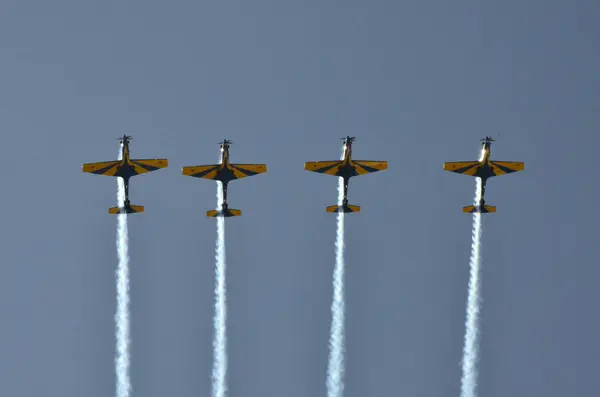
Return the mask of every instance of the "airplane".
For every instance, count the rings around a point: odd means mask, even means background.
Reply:
[[[182,168],[182,174],[188,176],[213,180],[220,181],[223,191],[223,201],[219,210],[210,210],[206,212],[206,217],[224,217],[241,216],[241,210],[237,209],[229,209],[227,200],[228,184],[231,181],[251,176],[261,174],[266,172],[267,168],[266,164],[232,164],[229,160],[229,149],[232,141],[225,139],[219,143],[221,152],[221,159],[219,164],[192,166],[186,166]]]
[[[480,200],[478,204],[463,207],[463,212],[468,213],[496,213],[496,207],[485,204],[484,196],[487,179],[495,176],[499,176],[524,170],[524,162],[494,161],[490,160],[491,145],[495,140],[487,136],[481,140],[482,144],[482,153],[479,161],[446,162],[443,166],[444,170],[457,173],[481,178],[481,183]]]
[[[129,143],[132,137],[125,135],[116,139],[120,140],[121,148],[120,160],[82,164],[82,171],[89,173],[123,178],[124,181],[125,195],[123,206],[109,208],[109,214],[128,214],[144,212],[144,207],[137,205],[131,205],[129,198],[129,179],[134,176],[168,167],[168,159],[130,159]]]
[[[384,170],[388,167],[387,161],[355,160],[352,159],[352,145],[356,138],[348,136],[342,139],[344,151],[342,160],[306,162],[304,166],[305,170],[343,178],[344,184],[343,198],[342,205],[335,205],[326,207],[326,212],[333,213],[341,212],[346,213],[360,212],[360,206],[354,205],[349,205],[347,196],[349,180],[352,177]]]

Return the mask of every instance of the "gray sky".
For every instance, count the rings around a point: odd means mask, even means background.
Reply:
[[[336,220],[324,208],[336,202],[336,179],[303,171],[304,161],[337,159],[341,135],[356,135],[355,159],[389,160],[388,171],[352,180],[348,197],[364,211],[347,217],[347,397],[415,396],[420,397],[458,396],[472,220],[460,210],[472,201],[474,179],[442,171],[442,162],[477,159],[481,136],[496,136],[492,159],[526,162],[525,172],[489,181],[486,198],[499,212],[484,218],[483,323],[480,395],[490,397],[597,395],[600,322],[597,255],[598,187],[594,171],[600,139],[600,53],[598,46],[600,6],[597,1],[381,1],[143,1],[7,0],[0,14],[0,102],[2,203],[0,302],[0,394],[8,396],[104,397],[114,395],[115,219],[106,213],[115,203],[115,179],[81,173],[81,163],[116,159],[119,135],[131,133],[133,157],[168,157],[171,167],[131,180],[131,203],[145,206],[147,213],[130,217],[133,397],[207,396],[210,392],[215,222],[203,216],[216,203],[214,183],[181,176],[181,166],[215,163],[221,138],[233,139],[232,161],[268,163],[269,173],[231,184],[230,205],[244,212],[243,217],[226,221],[229,301],[229,395],[249,397],[324,397]]]

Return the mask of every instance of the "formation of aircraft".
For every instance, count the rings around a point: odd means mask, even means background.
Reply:
[[[470,176],[481,178],[481,185],[480,200],[478,204],[463,207],[463,212],[468,213],[483,213],[496,212],[496,206],[486,205],[484,199],[486,183],[489,178],[508,174],[524,170],[524,162],[495,161],[490,160],[491,144],[495,140],[487,136],[481,140],[482,144],[482,152],[480,160],[474,161],[446,162],[443,167],[444,170]]]
[[[320,161],[306,162],[304,168],[305,170],[343,178],[344,185],[343,200],[342,205],[334,205],[326,207],[326,211],[332,213],[342,212],[347,213],[360,212],[360,206],[354,205],[349,205],[347,196],[349,180],[352,177],[384,170],[388,167],[387,161],[357,160],[352,160],[352,144],[355,140],[355,137],[348,136],[342,139],[344,151],[342,160],[326,161]]]
[[[129,143],[131,136],[124,135],[123,137],[119,138],[121,146],[121,151],[120,160],[91,163],[83,164],[82,171],[89,173],[124,178],[125,196],[123,206],[109,208],[109,214],[126,214],[143,212],[145,207],[137,205],[131,205],[129,198],[129,179],[134,176],[157,170],[168,166],[168,159],[130,159]]]
[[[131,159],[129,147],[131,136],[124,135],[120,138],[121,152],[119,160],[83,164],[82,172],[124,178],[125,196],[123,205],[109,208],[109,214],[129,214],[143,212],[145,207],[130,204],[129,195],[129,179],[134,176],[168,167],[168,159]],[[206,217],[224,217],[241,216],[241,210],[228,208],[228,183],[234,180],[264,173],[268,170],[266,164],[232,164],[229,160],[229,149],[232,141],[225,139],[220,143],[221,158],[219,164],[188,166],[182,168],[183,175],[217,181],[221,182],[223,198],[220,209],[206,211]],[[348,186],[350,178],[388,169],[388,161],[358,160],[352,159],[352,145],[356,138],[347,135],[342,141],[344,152],[341,160],[305,162],[304,170],[343,178],[343,199],[341,204],[325,207],[328,213],[347,213],[360,212],[360,206],[348,204]],[[480,201],[474,205],[462,207],[464,213],[483,213],[496,212],[496,206],[486,205],[484,197],[487,179],[524,170],[524,162],[500,161],[490,160],[491,144],[495,140],[487,136],[481,140],[482,144],[481,158],[477,161],[446,162],[443,166],[444,170],[465,175],[481,178]]]
[[[206,216],[211,217],[222,217],[241,216],[241,210],[228,208],[227,194],[229,182],[235,180],[264,173],[268,170],[266,164],[232,164],[229,160],[229,149],[232,141],[225,139],[220,143],[221,159],[219,164],[192,166],[187,166],[182,168],[182,174],[184,175],[218,181],[222,182],[223,202],[220,210],[210,210],[206,212]]]

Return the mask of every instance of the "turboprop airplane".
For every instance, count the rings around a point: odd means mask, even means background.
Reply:
[[[232,141],[225,139],[220,143],[221,157],[220,164],[192,166],[186,166],[182,168],[182,174],[189,176],[213,180],[220,181],[223,191],[223,202],[220,210],[210,210],[206,212],[206,217],[224,217],[241,216],[241,210],[229,208],[227,199],[228,183],[231,181],[267,172],[267,164],[233,164],[229,162],[229,149]]]
[[[344,150],[343,160],[306,162],[304,168],[305,170],[343,178],[344,183],[343,200],[342,205],[327,206],[326,211],[332,213],[342,212],[347,213],[360,212],[360,206],[354,205],[349,205],[347,196],[349,180],[352,177],[384,170],[388,167],[387,161],[378,161],[352,160],[352,144],[356,138],[349,136],[342,138]]]
[[[481,140],[482,144],[482,151],[480,161],[445,162],[443,168],[444,170],[475,177],[481,178],[481,185],[480,200],[477,206],[472,205],[463,207],[463,212],[468,213],[483,213],[496,212],[496,206],[486,205],[484,199],[486,183],[489,178],[503,175],[524,170],[524,162],[494,161],[490,160],[491,144],[495,140],[487,136]]]
[[[121,151],[120,160],[82,164],[82,171],[95,174],[117,177],[121,177],[124,181],[125,195],[123,206],[109,208],[109,214],[127,214],[144,212],[144,207],[137,205],[131,205],[129,198],[129,179],[134,176],[168,167],[168,159],[130,159],[129,143],[131,136],[124,135],[123,137],[119,138],[121,146]]]

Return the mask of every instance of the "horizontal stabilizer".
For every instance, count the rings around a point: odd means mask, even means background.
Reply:
[[[468,213],[494,213],[496,212],[496,208],[497,207],[488,205],[480,206],[474,206],[473,205],[469,206],[463,207],[463,212]]]
[[[339,206],[338,205],[328,206],[326,209],[327,212],[332,213],[336,213],[341,212],[345,213],[360,212],[360,206],[354,205],[349,205],[348,204]]]
[[[226,209],[224,210],[210,210],[206,212],[206,216],[209,217],[226,217],[241,216],[241,210],[235,209]]]
[[[119,207],[115,207],[109,208],[109,214],[124,214],[139,213],[144,212],[144,208],[143,206],[135,205],[125,205],[127,206]]]

